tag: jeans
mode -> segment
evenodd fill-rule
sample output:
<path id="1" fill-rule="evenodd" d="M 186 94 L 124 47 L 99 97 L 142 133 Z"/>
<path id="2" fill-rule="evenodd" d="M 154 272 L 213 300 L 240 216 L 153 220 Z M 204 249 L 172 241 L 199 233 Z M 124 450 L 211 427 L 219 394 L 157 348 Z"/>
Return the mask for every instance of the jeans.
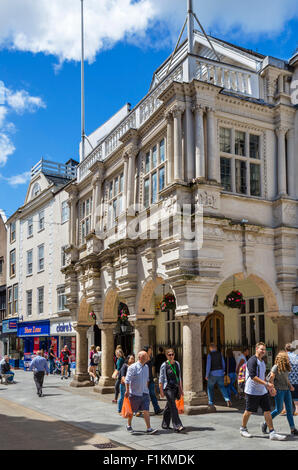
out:
<path id="1" fill-rule="evenodd" d="M 50 365 L 50 374 L 54 374 L 53 373 L 55 369 L 55 361 L 54 359 L 50 359 L 49 361 Z"/>
<path id="2" fill-rule="evenodd" d="M 125 385 L 124 386 L 121 382 L 120 385 L 120 396 L 118 400 L 118 412 L 121 413 L 124 399 L 125 391 L 126 390 Z"/>
<path id="3" fill-rule="evenodd" d="M 120 375 L 119 375 L 116 381 L 115 386 L 115 400 L 118 400 L 118 397 L 120 392 L 120 388 L 121 380 Z"/>
<path id="4" fill-rule="evenodd" d="M 4 374 L 7 376 L 7 382 L 12 383 L 13 383 L 14 379 L 14 372 L 8 372 Z"/>
<path id="5" fill-rule="evenodd" d="M 154 382 L 150 382 L 148 386 L 150 398 L 152 402 L 153 408 L 154 406 L 154 411 L 155 413 L 159 411 L 160 411 L 160 406 L 159 406 L 157 398 L 155 392 L 155 386 Z"/>
<path id="6" fill-rule="evenodd" d="M 228 394 L 230 399 L 231 399 L 231 394 L 233 391 L 234 395 L 238 395 L 238 393 L 234 385 L 235 381 L 236 381 L 237 375 L 237 374 L 232 372 L 227 375 L 230 377 L 230 382 L 228 386 L 227 387 Z"/>
<path id="7" fill-rule="evenodd" d="M 287 418 L 290 428 L 293 429 L 295 428 L 293 416 L 292 399 L 291 393 L 290 390 L 277 390 L 277 393 L 275 397 L 275 408 L 271 414 L 273 420 L 276 416 L 280 414 L 283 408 L 283 403 L 285 403 L 286 410 L 287 414 Z"/>
<path id="8" fill-rule="evenodd" d="M 224 398 L 226 402 L 230 400 L 229 397 L 227 389 L 224 385 L 224 376 L 215 376 L 209 375 L 207 388 L 208 400 L 209 405 L 213 405 L 214 403 L 214 387 L 216 383 L 219 387 Z"/>

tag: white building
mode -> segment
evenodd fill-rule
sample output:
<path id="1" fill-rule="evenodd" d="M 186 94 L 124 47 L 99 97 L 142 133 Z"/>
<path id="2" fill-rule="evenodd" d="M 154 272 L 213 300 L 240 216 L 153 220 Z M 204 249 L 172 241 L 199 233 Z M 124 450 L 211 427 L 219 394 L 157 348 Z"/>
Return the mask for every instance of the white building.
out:
<path id="1" fill-rule="evenodd" d="M 65 280 L 61 270 L 65 264 L 65 255 L 64 248 L 68 244 L 69 230 L 69 216 L 68 195 L 65 188 L 76 175 L 76 162 L 70 159 L 65 165 L 48 161 L 42 160 L 31 170 L 31 177 L 24 204 L 7 221 L 8 232 L 7 241 L 7 296 L 6 339 L 9 344 L 8 350 L 13 359 L 23 359 L 23 353 L 31 353 L 41 348 L 48 349 L 51 343 L 55 346 L 58 354 L 64 342 L 73 347 L 73 352 L 75 356 L 75 332 L 72 328 L 70 313 L 66 307 Z M 12 319 L 15 322 L 11 328 Z"/>
<path id="2" fill-rule="evenodd" d="M 113 351 L 121 330 L 120 312 L 127 307 L 134 334 L 129 344 L 126 334 L 124 347 L 137 350 L 146 344 L 174 346 L 183 362 L 183 378 L 187 413 L 204 411 L 207 402 L 203 384 L 206 351 L 211 341 L 222 348 L 231 347 L 236 351 L 247 344 L 252 350 L 257 341 L 264 340 L 274 351 L 298 336 L 297 318 L 293 313 L 293 306 L 297 304 L 297 281 L 298 111 L 291 99 L 291 90 L 298 76 L 298 53 L 286 61 L 263 55 L 211 37 L 210 42 L 197 30 L 154 73 L 149 92 L 134 109 L 123 108 L 119 115 L 94 132 L 92 142 L 94 147 L 79 164 L 77 180 L 67 187 L 71 212 L 69 245 L 67 249 L 66 286 L 69 308 L 77 324 L 77 369 L 73 386 L 88 385 L 87 332 L 93 322 L 90 313 L 94 313 L 102 336 L 102 377 L 96 391 L 108 392 L 112 384 Z M 187 204 L 193 215 L 199 206 L 203 207 L 203 223 L 197 230 L 203 237 L 203 246 L 190 249 L 186 239 L 178 230 L 182 204 Z M 231 290 L 240 290 L 246 303 L 239 308 L 230 308 L 224 303 Z M 163 311 L 159 304 L 167 293 L 173 296 L 176 306 Z M 150 239 L 146 233 L 153 226 L 158 209 L 164 218 L 157 223 L 157 238 Z M 133 224 L 140 237 L 132 239 L 127 232 L 127 223 Z M 169 234 L 162 234 L 168 215 L 170 220 Z"/>

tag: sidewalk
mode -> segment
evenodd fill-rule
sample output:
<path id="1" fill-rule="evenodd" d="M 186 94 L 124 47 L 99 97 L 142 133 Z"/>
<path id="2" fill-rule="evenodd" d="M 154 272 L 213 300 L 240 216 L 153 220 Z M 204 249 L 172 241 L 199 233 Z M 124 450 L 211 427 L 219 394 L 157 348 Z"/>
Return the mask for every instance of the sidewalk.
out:
<path id="1" fill-rule="evenodd" d="M 283 442 L 271 441 L 261 433 L 260 427 L 262 420 L 261 416 L 252 416 L 249 423 L 249 431 L 256 437 L 252 439 L 243 439 L 239 433 L 242 412 L 224 407 L 218 407 L 217 413 L 195 416 L 181 416 L 183 424 L 187 429 L 187 433 L 179 434 L 161 429 L 162 416 L 152 416 L 151 425 L 159 429 L 159 434 L 151 436 L 144 434 L 145 426 L 142 418 L 134 418 L 133 425 L 136 432 L 132 435 L 125 430 L 125 420 L 117 414 L 117 405 L 111 403 L 112 396 L 108 395 L 103 396 L 94 392 L 92 387 L 76 389 L 69 386 L 69 381 L 61 380 L 59 376 L 49 376 L 45 378 L 44 397 L 37 397 L 32 375 L 30 372 L 16 371 L 16 384 L 8 386 L 0 385 L 0 397 L 13 403 L 30 409 L 55 420 L 74 427 L 78 430 L 83 430 L 88 432 L 91 439 L 97 436 L 99 444 L 104 439 L 119 443 L 130 448 L 144 450 L 226 450 L 230 449 L 257 450 L 292 450 L 297 449 L 298 439 L 289 436 L 287 441 Z M 279 432 L 289 435 L 289 427 L 285 417 L 277 417 L 274 421 L 275 429 Z M 91 445 L 88 436 L 82 437 L 82 445 Z M 1 414 L 7 415 L 4 408 L 1 404 Z M 296 426 L 298 426 L 297 417 L 295 417 Z M 80 445 L 78 441 L 73 444 Z M 164 407 L 164 402 L 159 403 Z"/>

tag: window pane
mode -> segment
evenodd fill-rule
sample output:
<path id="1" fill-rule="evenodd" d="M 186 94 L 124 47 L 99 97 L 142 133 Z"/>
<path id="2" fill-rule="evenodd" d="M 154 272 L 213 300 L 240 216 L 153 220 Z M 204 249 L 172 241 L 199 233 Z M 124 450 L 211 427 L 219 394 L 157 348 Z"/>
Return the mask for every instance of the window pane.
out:
<path id="1" fill-rule="evenodd" d="M 120 177 L 120 192 L 123 192 L 123 174 L 121 174 Z"/>
<path id="2" fill-rule="evenodd" d="M 255 310 L 254 299 L 252 298 L 253 299 L 249 299 L 249 312 L 247 313 L 255 313 Z"/>
<path id="3" fill-rule="evenodd" d="M 160 163 L 164 162 L 165 158 L 165 143 L 164 138 L 160 143 Z"/>
<path id="4" fill-rule="evenodd" d="M 159 174 L 159 191 L 161 191 L 165 186 L 165 169 L 163 166 L 161 169 L 160 167 Z"/>
<path id="5" fill-rule="evenodd" d="M 232 190 L 231 185 L 231 159 L 222 157 L 220 160 L 221 174 L 221 183 L 226 191 L 230 191 Z"/>
<path id="6" fill-rule="evenodd" d="M 157 174 L 156 172 L 152 174 L 152 178 L 151 197 L 151 203 L 155 203 L 157 200 Z"/>
<path id="7" fill-rule="evenodd" d="M 254 346 L 256 343 L 256 318 L 255 316 L 251 316 L 249 317 L 250 321 L 250 342 L 251 346 Z"/>
<path id="8" fill-rule="evenodd" d="M 245 344 L 246 346 L 247 341 L 246 326 L 246 318 L 247 317 L 243 316 L 241 318 L 241 339 L 243 347 Z"/>
<path id="9" fill-rule="evenodd" d="M 260 138 L 258 135 L 254 135 L 250 134 L 249 139 L 250 151 L 250 155 L 249 153 L 250 158 L 254 158 L 259 159 L 260 157 L 260 146 L 259 144 Z"/>
<path id="10" fill-rule="evenodd" d="M 150 153 L 149 151 L 146 155 L 145 160 L 145 173 L 148 173 L 150 170 Z"/>
<path id="11" fill-rule="evenodd" d="M 258 298 L 258 312 L 264 312 L 264 298 Z"/>
<path id="12" fill-rule="evenodd" d="M 244 156 L 245 154 L 245 133 L 241 131 L 235 131 L 235 154 L 238 155 Z"/>
<path id="13" fill-rule="evenodd" d="M 110 182 L 109 189 L 109 199 L 112 199 L 113 195 L 113 182 Z"/>
<path id="14" fill-rule="evenodd" d="M 155 146 L 153 147 L 152 156 L 152 169 L 156 167 L 157 165 L 157 146 Z"/>
<path id="15" fill-rule="evenodd" d="M 144 182 L 144 205 L 146 208 L 149 207 L 149 178 L 147 178 Z"/>
<path id="16" fill-rule="evenodd" d="M 235 160 L 236 183 L 236 191 L 237 193 L 246 194 L 246 162 L 239 160 Z"/>
<path id="17" fill-rule="evenodd" d="M 260 165 L 251 163 L 250 166 L 250 194 L 253 196 L 261 196 L 261 186 L 260 169 Z"/>
<path id="18" fill-rule="evenodd" d="M 224 128 L 220 128 L 220 151 L 222 152 L 231 153 L 231 129 Z"/>
<path id="19" fill-rule="evenodd" d="M 118 176 L 115 180 L 115 195 L 118 195 L 119 191 L 119 181 Z"/>
<path id="20" fill-rule="evenodd" d="M 259 326 L 259 341 L 264 342 L 265 342 L 265 326 L 264 315 L 260 315 L 258 316 Z"/>

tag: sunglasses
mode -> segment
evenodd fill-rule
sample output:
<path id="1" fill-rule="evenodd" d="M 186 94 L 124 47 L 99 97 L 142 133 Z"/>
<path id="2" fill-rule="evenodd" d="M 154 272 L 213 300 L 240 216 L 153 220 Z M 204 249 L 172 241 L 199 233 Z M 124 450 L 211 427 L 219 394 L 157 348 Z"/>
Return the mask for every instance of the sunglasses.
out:
<path id="1" fill-rule="evenodd" d="M 169 353 L 166 355 L 170 356 L 174 356 L 174 353 Z"/>

